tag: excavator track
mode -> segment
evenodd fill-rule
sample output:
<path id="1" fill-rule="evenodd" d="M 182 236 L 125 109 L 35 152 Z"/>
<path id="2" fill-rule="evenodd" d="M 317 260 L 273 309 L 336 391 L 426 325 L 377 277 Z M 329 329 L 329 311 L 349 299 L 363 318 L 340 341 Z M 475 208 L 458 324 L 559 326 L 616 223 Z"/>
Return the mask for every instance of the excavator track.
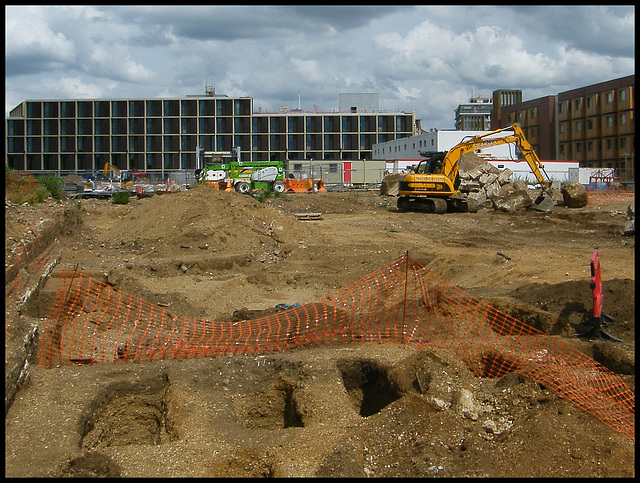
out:
<path id="1" fill-rule="evenodd" d="M 451 198 L 413 197 L 399 197 L 397 203 L 397 207 L 399 211 L 403 212 L 407 211 L 418 212 L 435 213 L 440 214 L 450 212 L 465 212 L 476 213 L 479 207 L 475 200 Z"/>
<path id="2" fill-rule="evenodd" d="M 423 197 L 417 198 L 399 197 L 397 203 L 398 210 L 403 212 L 405 211 L 422 212 L 442 214 L 447 212 L 447 201 L 442 198 L 431 198 Z"/>
<path id="3" fill-rule="evenodd" d="M 447 199 L 447 208 L 449 212 L 465 212 L 476 213 L 479 208 L 478 204 L 475 200 L 467 199 Z"/>

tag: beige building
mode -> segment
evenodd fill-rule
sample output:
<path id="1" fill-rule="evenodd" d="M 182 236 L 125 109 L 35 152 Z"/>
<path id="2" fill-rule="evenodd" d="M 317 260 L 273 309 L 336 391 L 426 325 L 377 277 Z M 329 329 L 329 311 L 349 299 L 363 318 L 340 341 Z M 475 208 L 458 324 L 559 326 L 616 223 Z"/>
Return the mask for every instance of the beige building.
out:
<path id="1" fill-rule="evenodd" d="M 197 150 L 227 152 L 239 147 L 243 161 L 292 160 L 325 160 L 356 161 L 372 158 L 372 148 L 375 143 L 414 135 L 416 127 L 415 113 L 393 112 L 380 112 L 376 105 L 377 97 L 372 95 L 347 98 L 349 112 L 327 112 L 295 110 L 283 110 L 279 112 L 254 111 L 253 98 L 230 98 L 208 90 L 204 95 L 165 99 L 60 99 L 26 100 L 10 111 L 5 130 L 5 164 L 12 169 L 61 175 L 73 173 L 86 174 L 100 170 L 108 163 L 120 169 L 136 170 L 164 175 L 173 171 L 195 169 Z M 359 103 L 368 101 L 364 108 Z"/>

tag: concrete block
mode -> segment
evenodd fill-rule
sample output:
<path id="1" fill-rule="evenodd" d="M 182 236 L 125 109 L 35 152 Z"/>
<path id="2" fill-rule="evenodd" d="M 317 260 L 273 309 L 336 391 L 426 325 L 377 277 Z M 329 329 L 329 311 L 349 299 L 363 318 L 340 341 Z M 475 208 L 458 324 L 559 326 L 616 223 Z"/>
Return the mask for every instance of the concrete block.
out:
<path id="1" fill-rule="evenodd" d="M 509 168 L 505 168 L 498 176 L 498 179 L 501 184 L 505 184 L 511 182 L 511 177 L 513 173 Z"/>
<path id="2" fill-rule="evenodd" d="M 526 192 L 510 189 L 500 196 L 492 199 L 493 202 L 496 209 L 505 212 L 513 212 L 524 208 L 528 208 L 533 202 Z"/>
<path id="3" fill-rule="evenodd" d="M 485 173 L 480 177 L 479 181 L 481 185 L 493 184 L 492 183 L 497 180 L 498 180 L 498 175 L 494 173 Z"/>

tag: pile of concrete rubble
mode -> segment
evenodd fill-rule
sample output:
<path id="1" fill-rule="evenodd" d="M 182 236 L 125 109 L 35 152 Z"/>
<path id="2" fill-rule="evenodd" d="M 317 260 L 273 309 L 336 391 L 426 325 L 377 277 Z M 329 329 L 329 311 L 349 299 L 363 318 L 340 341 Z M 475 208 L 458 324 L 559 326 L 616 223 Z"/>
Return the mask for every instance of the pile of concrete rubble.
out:
<path id="1" fill-rule="evenodd" d="M 459 164 L 460 185 L 458 190 L 469 199 L 475 200 L 480 208 L 493 209 L 508 212 L 526 208 L 532 205 L 539 194 L 538 190 L 530 189 L 524 181 L 512 178 L 513 172 L 507 168 L 502 170 L 485 161 L 474 153 L 467 153 L 461 157 Z M 565 203 L 560 193 L 555 193 L 554 200 L 555 204 Z"/>

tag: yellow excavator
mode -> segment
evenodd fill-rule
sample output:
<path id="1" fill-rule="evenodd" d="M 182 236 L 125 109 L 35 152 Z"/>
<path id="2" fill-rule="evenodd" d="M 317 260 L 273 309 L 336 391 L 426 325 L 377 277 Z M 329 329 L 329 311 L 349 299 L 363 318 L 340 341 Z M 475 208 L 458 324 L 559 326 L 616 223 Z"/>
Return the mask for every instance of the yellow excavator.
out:
<path id="1" fill-rule="evenodd" d="M 551 192 L 552 182 L 546 174 L 543 166 L 531 145 L 526 139 L 520 125 L 516 123 L 510 126 L 487 132 L 464 140 L 446 152 L 420 153 L 427 156 L 412 172 L 399 176 L 397 207 L 399 211 L 421 211 L 437 213 L 444 213 L 448 211 L 477 212 L 478 206 L 474 201 L 466 199 L 460 191 L 459 161 L 464 154 L 497 145 L 515 143 L 542 188 L 542 192 L 533 203 L 532 208 L 544 212 L 550 212 L 554 204 Z"/>
<path id="2" fill-rule="evenodd" d="M 116 166 L 112 165 L 108 162 L 106 162 L 103 169 L 103 174 L 106 179 L 113 181 L 115 180 L 119 185 L 120 188 L 127 189 L 131 188 L 133 184 L 134 178 L 138 177 L 138 172 L 134 173 L 133 171 L 123 170 L 118 169 Z"/>
<path id="3" fill-rule="evenodd" d="M 103 169 L 103 175 L 106 177 L 112 177 L 114 176 L 110 176 L 110 172 L 114 174 L 117 179 L 120 175 L 120 171 L 116 166 L 112 165 L 108 162 L 106 162 Z"/>

